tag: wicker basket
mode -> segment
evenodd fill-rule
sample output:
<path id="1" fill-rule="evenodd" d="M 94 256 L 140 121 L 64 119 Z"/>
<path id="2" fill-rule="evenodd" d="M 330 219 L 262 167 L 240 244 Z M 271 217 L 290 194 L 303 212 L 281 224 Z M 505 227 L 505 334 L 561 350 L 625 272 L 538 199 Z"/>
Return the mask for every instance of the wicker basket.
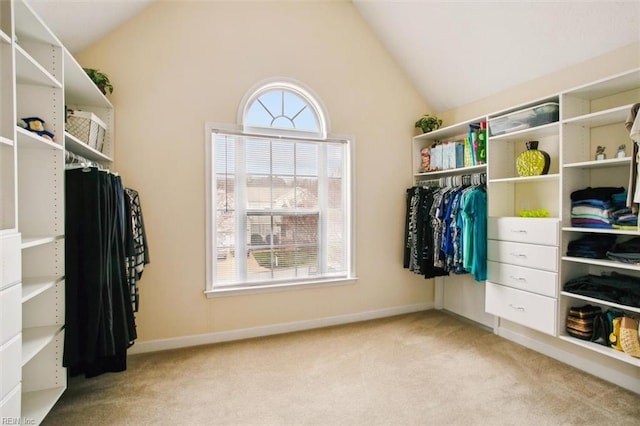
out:
<path id="1" fill-rule="evenodd" d="M 81 141 L 100 152 L 102 152 L 106 130 L 106 125 L 94 114 L 90 112 L 74 110 L 67 118 L 66 130 Z"/>
<path id="2" fill-rule="evenodd" d="M 621 322 L 620 335 L 621 345 L 625 353 L 626 353 L 634 357 L 640 358 L 639 321 L 630 317 L 624 317 Z"/>

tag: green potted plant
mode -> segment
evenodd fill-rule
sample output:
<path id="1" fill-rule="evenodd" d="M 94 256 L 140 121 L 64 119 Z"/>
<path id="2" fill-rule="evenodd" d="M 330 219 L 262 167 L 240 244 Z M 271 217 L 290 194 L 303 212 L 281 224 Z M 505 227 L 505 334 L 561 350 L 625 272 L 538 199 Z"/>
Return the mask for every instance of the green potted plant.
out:
<path id="1" fill-rule="evenodd" d="M 113 87 L 110 82 L 108 76 L 96 69 L 90 68 L 83 68 L 89 77 L 105 96 L 107 91 L 111 94 L 113 91 Z"/>
<path id="2" fill-rule="evenodd" d="M 415 123 L 415 127 L 422 129 L 424 133 L 426 133 L 438 129 L 442 125 L 442 121 L 435 116 L 427 114 L 422 115 Z"/>

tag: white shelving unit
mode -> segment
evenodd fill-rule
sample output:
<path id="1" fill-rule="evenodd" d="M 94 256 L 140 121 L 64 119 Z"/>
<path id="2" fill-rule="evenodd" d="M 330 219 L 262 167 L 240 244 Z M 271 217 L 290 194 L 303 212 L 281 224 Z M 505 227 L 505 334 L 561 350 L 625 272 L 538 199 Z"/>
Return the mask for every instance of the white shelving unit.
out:
<path id="1" fill-rule="evenodd" d="M 66 149 L 90 160 L 104 164 L 111 163 L 115 154 L 114 150 L 113 135 L 114 122 L 113 107 L 109 100 L 100 92 L 71 54 L 65 48 L 64 55 L 64 88 L 65 100 L 67 109 L 87 111 L 93 113 L 107 125 L 102 151 L 95 150 L 66 131 L 64 135 Z"/>
<path id="2" fill-rule="evenodd" d="M 67 387 L 67 371 L 62 365 L 65 313 L 65 195 L 64 191 L 65 149 L 97 162 L 110 163 L 114 155 L 112 105 L 91 81 L 81 67 L 29 5 L 27 0 L 0 0 L 0 316 L 0 359 L 2 365 L 0 379 L 0 418 L 21 418 L 39 424 Z M 107 126 L 103 152 L 98 152 L 65 131 L 66 108 L 86 110 L 99 117 Z M 51 140 L 16 125 L 19 119 L 37 117 L 44 121 L 44 128 L 55 135 Z"/>
<path id="3" fill-rule="evenodd" d="M 15 142 L 15 69 L 14 51 L 12 41 L 13 25 L 11 4 L 3 0 L 0 4 L 0 198 L 0 235 L 16 231 L 17 214 L 16 185 L 15 175 L 16 165 Z"/>
<path id="4" fill-rule="evenodd" d="M 21 128 L 16 128 L 17 139 L 18 227 L 22 235 L 22 282 L 32 281 L 43 274 L 56 276 L 61 284 L 64 276 L 64 208 L 64 140 L 60 137 L 64 131 L 64 96 L 62 82 L 62 47 L 60 42 L 24 1 L 12 1 L 15 23 L 16 119 L 38 117 L 44 120 L 44 128 L 55 135 L 53 141 Z M 22 308 L 22 387 L 21 416 L 39 423 L 58 398 L 42 399 L 41 394 L 62 393 L 66 387 L 66 373 L 62 365 L 62 349 L 61 340 L 64 321 L 64 285 L 59 285 L 37 293 L 29 292 L 29 287 L 23 285 Z"/>
<path id="5" fill-rule="evenodd" d="M 414 137 L 412 168 L 415 182 L 482 170 L 486 167 L 488 189 L 488 280 L 483 287 L 485 307 L 495 320 L 491 325 L 495 332 L 581 368 L 589 364 L 589 371 L 606 379 L 612 370 L 619 372 L 617 384 L 640 393 L 640 369 L 629 372 L 629 368 L 640 367 L 640 359 L 605 346 L 571 337 L 566 331 L 566 317 L 570 307 L 587 304 L 598 305 L 605 311 L 612 308 L 631 314 L 640 314 L 640 306 L 628 306 L 564 291 L 564 282 L 583 275 L 616 272 L 640 279 L 640 266 L 611 260 L 566 256 L 568 242 L 586 234 L 615 236 L 617 243 L 640 236 L 640 229 L 609 229 L 574 227 L 571 223 L 571 192 L 588 187 L 611 186 L 629 188 L 633 147 L 624 124 L 633 105 L 640 101 L 640 68 L 510 108 Z M 521 112 L 547 103 L 557 103 L 559 107 L 558 119 L 547 124 L 514 126 L 515 131 L 489 136 L 487 142 L 487 164 L 478 169 L 458 169 L 420 174 L 420 150 L 438 140 L 454 139 L 465 134 L 469 125 Z M 515 159 L 526 150 L 526 141 L 539 141 L 538 149 L 549 153 L 550 163 L 548 173 L 538 176 L 518 176 Z M 460 288 L 461 278 L 457 277 L 443 285 L 442 279 L 436 279 L 436 308 L 446 307 L 445 289 Z M 547 210 L 548 217 L 519 217 L 523 210 Z M 477 299 L 473 289 L 465 288 L 455 295 L 456 299 Z M 607 159 L 594 160 L 597 146 L 604 146 Z M 478 313 L 469 310 L 453 312 L 474 320 Z M 626 156 L 621 158 L 616 156 L 619 146 L 626 145 Z"/>
<path id="6" fill-rule="evenodd" d="M 493 316 L 486 313 L 484 305 L 484 283 L 477 283 L 468 275 L 457 275 L 453 278 L 445 277 L 438 277 L 434 278 L 435 286 L 435 308 L 444 309 L 473 320 L 488 327 L 492 327 L 494 321 Z M 470 125 L 479 125 L 488 117 L 479 117 L 416 136 L 412 139 L 412 151 L 413 159 L 412 166 L 413 180 L 415 184 L 426 181 L 436 180 L 456 176 L 486 173 L 487 165 L 485 164 L 427 172 L 420 172 L 421 160 L 421 149 L 430 147 L 436 142 L 463 141 L 468 135 Z"/>
<path id="7" fill-rule="evenodd" d="M 588 187 L 623 187 L 628 190 L 632 163 L 633 146 L 624 124 L 634 103 L 640 101 L 640 70 L 634 70 L 567 91 L 562 94 L 563 130 L 563 180 L 562 253 L 566 254 L 568 243 L 585 235 L 614 235 L 619 242 L 640 236 L 640 230 L 598 229 L 571 226 L 571 207 L 570 198 L 571 192 Z M 612 308 L 631 314 L 640 314 L 640 307 L 628 306 L 568 292 L 560 288 L 559 321 L 558 334 L 562 340 L 629 364 L 640 367 L 640 360 L 608 347 L 572 337 L 566 332 L 564 320 L 570 307 L 588 304 L 600 306 L 603 311 Z M 574 257 L 563 255 L 561 285 L 571 279 L 584 275 L 616 272 L 640 279 L 640 266 L 604 259 Z M 604 146 L 609 159 L 594 161 L 596 146 Z M 619 145 L 626 145 L 627 156 L 623 158 L 614 158 Z"/>
<path id="8" fill-rule="evenodd" d="M 488 278 L 486 284 L 485 303 L 487 311 L 495 315 L 499 324 L 502 318 L 552 336 L 556 335 L 557 319 L 557 301 L 560 186 L 560 124 L 550 116 L 549 121 L 537 126 L 534 121 L 524 129 L 488 136 L 488 242 L 487 246 L 488 268 Z M 516 165 L 516 159 L 527 150 L 526 144 L 530 141 L 538 141 L 538 149 L 549 154 L 550 164 L 546 174 L 520 177 Z M 538 100 L 489 115 L 490 130 L 496 119 L 549 103 L 558 103 L 557 96 Z M 522 217 L 522 211 L 545 210 L 549 217 Z"/>
<path id="9" fill-rule="evenodd" d="M 430 147 L 436 142 L 462 141 L 468 135 L 469 125 L 473 124 L 477 125 L 481 122 L 486 120 L 485 116 L 435 130 L 414 137 L 412 143 L 412 170 L 415 183 L 427 179 L 436 179 L 442 177 L 475 173 L 483 173 L 486 169 L 486 164 L 482 164 L 468 167 L 456 168 L 427 172 L 420 172 L 421 158 L 421 149 Z"/>
<path id="10" fill-rule="evenodd" d="M 488 136 L 488 153 L 489 217 L 517 217 L 519 212 L 523 210 L 547 210 L 550 217 L 559 218 L 560 151 L 560 129 L 558 121 L 547 124 L 495 136 Z M 526 150 L 526 142 L 533 140 L 539 141 L 538 149 L 547 152 L 550 157 L 550 166 L 547 174 L 536 176 L 519 176 L 516 169 L 516 158 Z M 536 101 L 490 115 L 489 120 L 515 111 L 550 102 L 558 102 L 558 97 L 540 99 Z"/>
<path id="11" fill-rule="evenodd" d="M 0 0 L 0 418 L 19 418 L 21 414 L 21 391 L 22 327 L 22 313 L 21 257 L 21 237 L 18 231 L 17 166 L 17 155 L 15 125 L 15 80 L 15 52 L 13 44 L 13 10 L 11 2 Z"/>

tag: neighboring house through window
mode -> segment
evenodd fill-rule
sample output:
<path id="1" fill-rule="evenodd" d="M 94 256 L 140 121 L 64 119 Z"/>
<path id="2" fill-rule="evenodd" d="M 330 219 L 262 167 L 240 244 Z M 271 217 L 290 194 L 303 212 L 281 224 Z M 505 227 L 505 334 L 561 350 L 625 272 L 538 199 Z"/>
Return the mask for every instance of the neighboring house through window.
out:
<path id="1" fill-rule="evenodd" d="M 352 241 L 352 142 L 348 138 L 329 138 L 326 115 L 316 97 L 297 83 L 278 81 L 264 84 L 251 91 L 242 103 L 239 115 L 240 127 L 207 125 L 208 169 L 208 207 L 207 294 L 224 293 L 259 288 L 333 282 L 352 279 L 354 275 Z"/>

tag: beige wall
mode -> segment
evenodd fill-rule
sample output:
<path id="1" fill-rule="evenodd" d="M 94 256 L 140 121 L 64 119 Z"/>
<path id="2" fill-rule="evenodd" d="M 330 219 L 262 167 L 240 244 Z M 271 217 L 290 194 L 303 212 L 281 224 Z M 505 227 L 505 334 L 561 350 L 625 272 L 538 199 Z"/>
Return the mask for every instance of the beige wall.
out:
<path id="1" fill-rule="evenodd" d="M 116 166 L 126 185 L 140 192 L 152 259 L 141 280 L 141 309 L 137 316 L 139 342 L 396 308 L 433 302 L 433 283 L 402 269 L 402 238 L 404 227 L 404 189 L 411 185 L 410 152 L 413 123 L 428 107 L 349 2 L 162 2 L 155 4 L 77 57 L 80 64 L 101 69 L 109 75 L 115 88 L 111 98 L 116 110 Z M 263 79 L 281 76 L 301 81 L 318 94 L 330 114 L 331 132 L 356 137 L 356 241 L 358 282 L 350 285 L 208 299 L 202 294 L 205 286 L 205 122 L 235 123 L 239 104 L 247 90 Z"/>

